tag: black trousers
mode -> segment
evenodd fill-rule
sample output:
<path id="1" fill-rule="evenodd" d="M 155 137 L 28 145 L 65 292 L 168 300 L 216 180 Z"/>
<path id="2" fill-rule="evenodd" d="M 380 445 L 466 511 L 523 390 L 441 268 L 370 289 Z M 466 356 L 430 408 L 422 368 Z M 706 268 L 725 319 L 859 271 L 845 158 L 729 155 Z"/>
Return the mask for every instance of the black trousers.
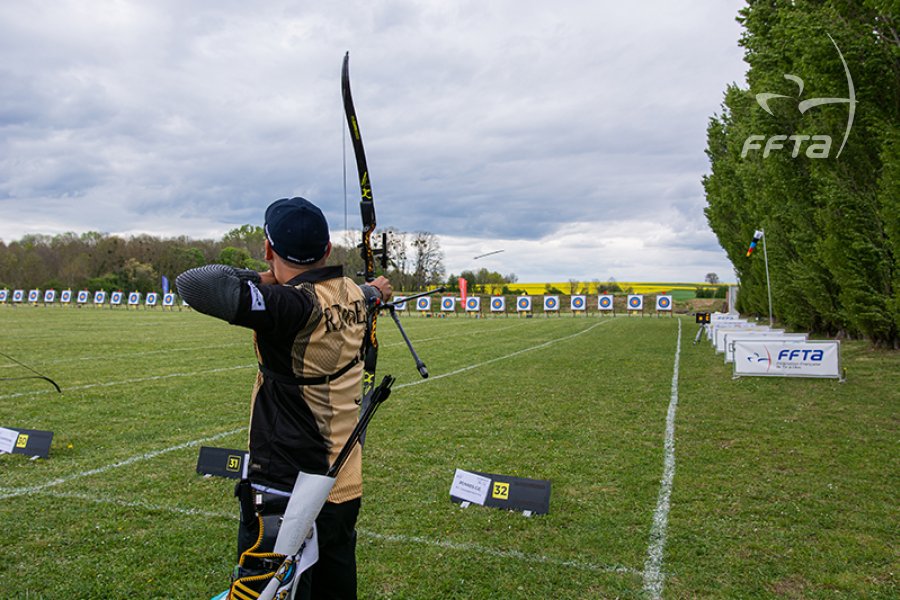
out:
<path id="1" fill-rule="evenodd" d="M 357 499 L 338 504 L 326 502 L 316 521 L 319 549 L 319 560 L 301 575 L 295 598 L 302 600 L 356 600 L 357 594 L 356 559 L 355 555 L 356 537 L 355 527 L 361 504 L 361 499 Z M 258 522 L 255 518 L 246 520 L 242 518 L 238 535 L 238 555 L 256 541 L 259 535 Z"/>

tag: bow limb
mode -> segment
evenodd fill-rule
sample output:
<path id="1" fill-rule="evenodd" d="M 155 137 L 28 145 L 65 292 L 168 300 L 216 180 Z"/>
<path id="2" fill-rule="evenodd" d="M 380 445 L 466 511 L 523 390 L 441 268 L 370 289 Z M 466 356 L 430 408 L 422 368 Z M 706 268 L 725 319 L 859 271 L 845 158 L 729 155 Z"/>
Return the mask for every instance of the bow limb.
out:
<path id="1" fill-rule="evenodd" d="M 367 283 L 375 280 L 375 253 L 372 247 L 371 238 L 376 226 L 375 208 L 362 139 L 350 88 L 349 75 L 349 51 L 344 56 L 341 77 L 343 105 L 351 137 L 356 161 L 361 194 L 360 207 L 363 229 L 360 247 L 364 268 L 363 275 Z M 362 410 L 366 408 L 375 385 L 375 371 L 377 363 L 378 343 L 376 333 L 378 302 L 368 305 L 365 338 L 363 349 L 364 369 Z"/>

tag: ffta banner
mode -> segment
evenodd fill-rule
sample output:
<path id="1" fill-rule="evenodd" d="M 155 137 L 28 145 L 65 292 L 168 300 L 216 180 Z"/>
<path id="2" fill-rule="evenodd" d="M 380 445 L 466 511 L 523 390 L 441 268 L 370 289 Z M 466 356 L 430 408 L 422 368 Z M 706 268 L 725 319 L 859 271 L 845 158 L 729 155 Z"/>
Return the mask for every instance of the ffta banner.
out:
<path id="1" fill-rule="evenodd" d="M 825 341 L 753 340 L 734 340 L 734 377 L 747 375 L 760 376 L 811 377 L 841 378 L 840 358 L 840 341 Z"/>

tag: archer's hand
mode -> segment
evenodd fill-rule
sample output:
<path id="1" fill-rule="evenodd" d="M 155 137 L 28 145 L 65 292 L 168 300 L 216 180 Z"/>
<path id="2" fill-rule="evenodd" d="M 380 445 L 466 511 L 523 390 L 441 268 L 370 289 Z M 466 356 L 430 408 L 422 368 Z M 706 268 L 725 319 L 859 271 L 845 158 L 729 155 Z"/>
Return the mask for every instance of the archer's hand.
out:
<path id="1" fill-rule="evenodd" d="M 393 294 L 393 290 L 390 282 L 385 276 L 380 276 L 368 284 L 380 290 L 382 302 L 389 302 Z"/>

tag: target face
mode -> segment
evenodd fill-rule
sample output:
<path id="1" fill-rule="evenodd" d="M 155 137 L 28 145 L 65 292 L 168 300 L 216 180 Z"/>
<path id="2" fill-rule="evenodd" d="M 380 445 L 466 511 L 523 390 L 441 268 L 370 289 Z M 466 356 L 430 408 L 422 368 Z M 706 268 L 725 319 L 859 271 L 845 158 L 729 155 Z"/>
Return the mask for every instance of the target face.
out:
<path id="1" fill-rule="evenodd" d="M 531 298 L 526 296 L 527 297 L 520 297 L 517 301 L 517 310 L 522 311 L 531 311 Z"/>
<path id="2" fill-rule="evenodd" d="M 71 290 L 65 290 L 61 293 L 60 300 L 63 303 L 70 303 L 71 301 L 72 294 Z"/>
<path id="3" fill-rule="evenodd" d="M 96 291 L 94 295 L 94 304 L 103 304 L 106 300 L 106 291 Z"/>
<path id="4" fill-rule="evenodd" d="M 492 311 L 496 312 L 505 311 L 505 298 L 501 297 L 496 297 L 491 299 L 490 306 Z"/>
<path id="5" fill-rule="evenodd" d="M 671 296 L 657 296 L 657 310 L 671 310 L 672 300 Z"/>
<path id="6" fill-rule="evenodd" d="M 417 299 L 416 306 L 417 310 L 424 311 L 430 310 L 431 306 L 431 297 L 422 297 Z"/>
<path id="7" fill-rule="evenodd" d="M 0 302 L 7 302 L 8 296 L 8 290 L 4 289 L 0 291 Z"/>
<path id="8" fill-rule="evenodd" d="M 13 293 L 12 301 L 15 302 L 22 302 L 24 298 L 24 291 L 22 290 L 15 290 Z"/>
<path id="9" fill-rule="evenodd" d="M 544 299 L 544 311 L 554 311 L 558 310 L 559 304 L 558 297 L 554 296 L 546 296 Z"/>
<path id="10" fill-rule="evenodd" d="M 467 298 L 465 306 L 467 311 L 480 311 L 480 298 L 476 297 Z"/>
<path id="11" fill-rule="evenodd" d="M 32 290 L 30 290 L 28 294 L 28 302 L 32 303 L 38 301 L 40 296 L 40 291 L 36 289 Z"/>
<path id="12" fill-rule="evenodd" d="M 154 306 L 157 304 L 158 298 L 158 294 L 156 293 L 151 293 L 153 292 L 147 294 L 146 299 L 146 305 L 150 306 Z"/>
<path id="13" fill-rule="evenodd" d="M 118 291 L 117 292 L 113 292 L 111 295 L 110 303 L 114 305 L 116 305 L 121 304 L 123 295 L 123 293 Z"/>
<path id="14" fill-rule="evenodd" d="M 163 306 L 169 307 L 174 306 L 175 302 L 175 294 L 170 292 L 164 295 L 163 300 Z"/>
<path id="15" fill-rule="evenodd" d="M 76 299 L 77 303 L 82 304 L 87 302 L 88 300 L 89 295 L 88 291 L 84 290 L 78 292 L 77 297 Z"/>
<path id="16" fill-rule="evenodd" d="M 628 305 L 629 309 L 636 310 L 641 310 L 642 308 L 643 300 L 642 296 L 638 295 L 632 295 L 628 297 Z"/>
<path id="17" fill-rule="evenodd" d="M 135 305 L 139 304 L 141 295 L 139 292 L 133 292 L 129 294 L 128 299 L 128 304 L 131 305 Z"/>
<path id="18" fill-rule="evenodd" d="M 55 301 L 56 297 L 56 290 L 45 290 L 43 299 L 44 303 L 51 303 Z"/>
<path id="19" fill-rule="evenodd" d="M 571 299 L 571 306 L 572 310 L 584 310 L 586 306 L 586 301 L 584 296 L 573 296 Z"/>
<path id="20" fill-rule="evenodd" d="M 441 310 L 446 311 L 453 311 L 455 308 L 455 298 L 451 297 L 444 297 L 441 301 Z"/>
<path id="21" fill-rule="evenodd" d="M 600 310 L 613 310 L 613 297 L 610 295 L 600 295 L 598 301 L 598 306 Z"/>

